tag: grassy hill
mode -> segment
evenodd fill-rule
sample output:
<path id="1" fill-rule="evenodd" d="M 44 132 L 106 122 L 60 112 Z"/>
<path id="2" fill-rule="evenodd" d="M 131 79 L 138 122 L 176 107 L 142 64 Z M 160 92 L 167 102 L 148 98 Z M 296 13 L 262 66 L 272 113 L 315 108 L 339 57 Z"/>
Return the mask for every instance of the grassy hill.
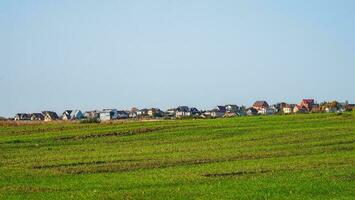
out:
<path id="1" fill-rule="evenodd" d="M 26 124 L 22 125 L 7 123 L 0 124 L 0 198 L 88 199 L 355 199 L 355 118 L 351 113 L 339 115 L 333 114 L 321 114 L 257 117 L 248 117 L 208 120 L 187 120 L 140 122 L 121 122 L 94 124 L 66 123 L 52 123 Z"/>

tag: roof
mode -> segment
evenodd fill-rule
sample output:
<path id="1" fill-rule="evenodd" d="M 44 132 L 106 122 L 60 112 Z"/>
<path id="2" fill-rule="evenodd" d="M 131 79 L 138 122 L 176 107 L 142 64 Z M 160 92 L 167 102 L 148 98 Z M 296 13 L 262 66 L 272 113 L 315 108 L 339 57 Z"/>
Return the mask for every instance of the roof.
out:
<path id="1" fill-rule="evenodd" d="M 179 112 L 189 112 L 189 107 L 187 106 L 179 106 L 176 110 Z"/>
<path id="2" fill-rule="evenodd" d="M 43 111 L 43 113 L 42 111 L 43 115 L 47 115 L 52 119 L 57 119 L 58 117 L 57 113 L 56 113 L 52 111 Z"/>
<path id="3" fill-rule="evenodd" d="M 269 106 L 267 102 L 265 101 L 256 101 L 253 105 L 253 107 L 264 107 L 264 106 L 268 107 Z"/>
<path id="4" fill-rule="evenodd" d="M 302 103 L 309 104 L 313 104 L 314 103 L 314 99 L 302 99 Z"/>
<path id="5" fill-rule="evenodd" d="M 42 118 L 45 116 L 41 113 L 33 113 L 32 112 L 31 117 L 33 116 L 37 118 Z"/>
<path id="6" fill-rule="evenodd" d="M 247 112 L 250 111 L 254 113 L 257 113 L 258 112 L 255 108 L 251 107 L 247 109 Z"/>
<path id="7" fill-rule="evenodd" d="M 226 108 L 223 106 L 217 106 L 216 109 L 221 112 L 226 112 Z"/>

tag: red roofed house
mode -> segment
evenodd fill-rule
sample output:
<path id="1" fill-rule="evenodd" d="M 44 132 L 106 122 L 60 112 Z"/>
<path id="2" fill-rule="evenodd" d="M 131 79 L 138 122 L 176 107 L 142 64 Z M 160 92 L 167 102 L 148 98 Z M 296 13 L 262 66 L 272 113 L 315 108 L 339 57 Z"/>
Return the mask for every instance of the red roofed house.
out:
<path id="1" fill-rule="evenodd" d="M 258 110 L 258 111 L 262 109 L 266 109 L 269 108 L 269 104 L 265 101 L 256 101 L 253 105 L 252 107 L 257 110 Z"/>
<path id="2" fill-rule="evenodd" d="M 308 110 L 306 111 L 311 111 L 313 107 L 315 104 L 315 103 L 314 99 L 303 99 L 299 105 L 302 107 L 304 107 Z"/>

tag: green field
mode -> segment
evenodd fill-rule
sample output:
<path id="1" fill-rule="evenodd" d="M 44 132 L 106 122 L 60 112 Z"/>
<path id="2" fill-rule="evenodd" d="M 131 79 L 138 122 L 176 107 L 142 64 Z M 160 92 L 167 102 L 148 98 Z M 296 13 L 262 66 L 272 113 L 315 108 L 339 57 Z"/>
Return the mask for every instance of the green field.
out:
<path id="1" fill-rule="evenodd" d="M 69 123 L 33 124 L 18 125 L 5 123 L 0 126 L 0 198 L 7 199 L 161 199 L 355 199 L 355 117 L 351 113 L 338 114 L 319 114 L 255 117 L 244 117 L 224 119 L 198 120 L 176 120 L 136 122 L 119 122 L 95 124 Z"/>

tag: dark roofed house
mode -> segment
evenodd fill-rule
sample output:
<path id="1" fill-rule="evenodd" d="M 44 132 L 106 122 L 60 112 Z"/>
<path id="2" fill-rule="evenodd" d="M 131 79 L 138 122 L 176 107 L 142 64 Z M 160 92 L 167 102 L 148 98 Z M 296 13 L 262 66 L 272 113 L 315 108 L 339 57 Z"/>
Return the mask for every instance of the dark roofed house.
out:
<path id="1" fill-rule="evenodd" d="M 44 111 L 42 112 L 44 116 L 44 121 L 51 121 L 58 120 L 59 118 L 57 114 L 58 113 L 56 113 L 52 111 Z"/>
<path id="2" fill-rule="evenodd" d="M 249 116 L 253 116 L 258 114 L 258 110 L 254 109 L 256 108 L 251 107 L 246 110 L 246 114 Z"/>
<path id="3" fill-rule="evenodd" d="M 236 105 L 232 104 L 229 104 L 225 106 L 226 111 L 229 112 L 237 113 L 239 109 L 240 108 Z"/>
<path id="4" fill-rule="evenodd" d="M 154 117 L 152 118 L 157 117 L 163 117 L 164 113 L 165 112 L 163 112 L 158 108 L 151 108 L 147 111 L 149 112 L 147 113 L 149 117 Z"/>
<path id="5" fill-rule="evenodd" d="M 31 116 L 31 121 L 43 121 L 44 119 L 44 115 L 41 113 L 32 113 Z"/>
<path id="6" fill-rule="evenodd" d="M 71 115 L 73 111 L 71 110 L 65 110 L 63 113 L 61 118 L 63 118 L 61 119 L 66 121 L 67 120 L 71 120 Z"/>
<path id="7" fill-rule="evenodd" d="M 198 116 L 200 115 L 200 111 L 196 108 L 194 107 L 193 107 L 189 108 L 189 109 L 192 115 L 197 116 Z"/>
<path id="8" fill-rule="evenodd" d="M 31 119 L 31 115 L 26 113 L 17 113 L 14 118 L 15 121 L 26 121 Z"/>
<path id="9" fill-rule="evenodd" d="M 128 111 L 121 110 L 117 111 L 117 119 L 125 119 L 129 118 L 129 111 Z"/>
<path id="10" fill-rule="evenodd" d="M 225 107 L 223 106 L 216 106 L 216 108 L 215 108 L 210 111 L 211 117 L 217 118 L 218 117 L 223 117 L 225 115 L 226 111 Z"/>
<path id="11" fill-rule="evenodd" d="M 176 116 L 177 109 L 175 108 L 171 108 L 169 109 L 168 109 L 164 112 L 164 116 L 167 117 L 168 117 L 172 118 Z"/>
<path id="12" fill-rule="evenodd" d="M 187 117 L 191 116 L 191 114 L 190 110 L 188 106 L 179 106 L 178 108 L 177 106 L 176 112 L 176 114 L 175 112 L 177 118 L 180 117 Z"/>
<path id="13" fill-rule="evenodd" d="M 137 111 L 137 117 L 141 117 L 139 118 L 144 117 L 150 116 L 148 114 L 148 112 L 149 110 L 145 108 L 142 109 L 138 110 Z"/>
<path id="14" fill-rule="evenodd" d="M 225 106 L 216 106 L 216 109 L 220 112 L 225 113 L 226 111 L 226 110 Z"/>
<path id="15" fill-rule="evenodd" d="M 267 109 L 265 108 L 269 108 L 269 104 L 265 101 L 256 101 L 253 105 L 252 107 L 257 110 L 260 110 L 264 108 Z"/>

